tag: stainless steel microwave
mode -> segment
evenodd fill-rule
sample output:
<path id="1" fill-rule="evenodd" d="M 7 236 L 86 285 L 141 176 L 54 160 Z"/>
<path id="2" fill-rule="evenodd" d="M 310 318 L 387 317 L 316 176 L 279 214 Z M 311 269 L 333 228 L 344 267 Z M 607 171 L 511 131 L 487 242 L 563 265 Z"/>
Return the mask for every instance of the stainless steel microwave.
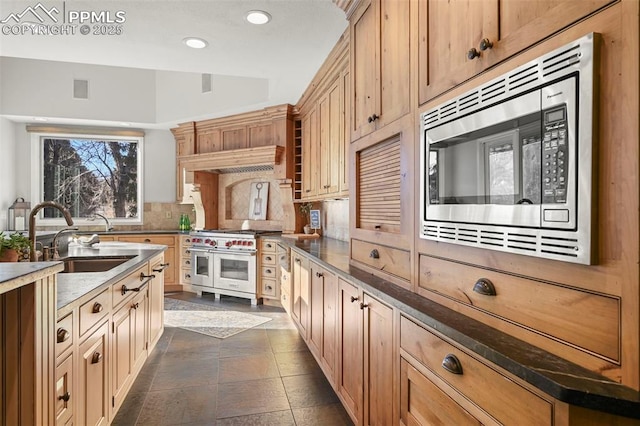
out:
<path id="1" fill-rule="evenodd" d="M 584 264 L 595 263 L 595 186 L 595 142 L 597 134 L 597 34 L 591 33 L 420 115 L 421 131 L 421 238 Z"/>

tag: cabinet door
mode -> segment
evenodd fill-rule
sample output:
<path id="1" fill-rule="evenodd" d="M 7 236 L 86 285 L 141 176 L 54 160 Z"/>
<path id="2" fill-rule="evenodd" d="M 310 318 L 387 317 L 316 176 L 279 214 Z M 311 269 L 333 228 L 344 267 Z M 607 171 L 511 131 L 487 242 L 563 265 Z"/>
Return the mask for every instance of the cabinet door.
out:
<path id="1" fill-rule="evenodd" d="M 401 399 L 400 416 L 404 425 L 423 425 L 446 426 L 450 425 L 469 426 L 473 425 L 480 426 L 481 422 L 475 418 L 403 358 L 401 362 Z"/>
<path id="2" fill-rule="evenodd" d="M 353 141 L 375 130 L 376 123 L 371 119 L 374 114 L 379 114 L 378 102 L 380 97 L 377 92 L 379 87 L 377 79 L 378 69 L 378 26 L 379 20 L 377 4 L 380 0 L 367 0 L 362 3 L 358 12 L 351 20 L 351 69 L 353 85 L 352 89 L 352 113 L 351 132 Z"/>
<path id="3" fill-rule="evenodd" d="M 133 379 L 142 367 L 147 357 L 148 337 L 149 303 L 149 286 L 153 282 L 149 282 L 145 289 L 136 295 L 132 301 L 132 308 L 131 315 L 132 329 L 133 333 L 131 334 L 132 340 L 131 346 L 132 350 L 132 369 Z"/>
<path id="4" fill-rule="evenodd" d="M 321 359 L 322 366 L 329 380 L 333 383 L 335 379 L 336 371 L 337 337 L 337 310 L 338 283 L 336 275 L 325 270 L 322 272 L 323 288 L 323 333 Z"/>
<path id="5" fill-rule="evenodd" d="M 429 0 L 421 0 L 418 6 L 419 12 L 420 54 L 420 86 L 419 95 L 421 103 L 447 90 L 477 74 L 485 67 L 486 55 L 471 59 L 466 56 L 471 47 L 479 50 L 479 43 L 484 38 L 496 41 L 498 33 L 498 11 L 497 0 L 468 1 L 456 0 L 451 1 Z"/>
<path id="6" fill-rule="evenodd" d="M 148 283 L 149 293 L 149 336 L 148 340 L 150 351 L 154 346 L 162 334 L 164 327 L 163 321 L 164 315 L 164 281 L 163 276 L 165 268 L 162 266 L 164 257 L 159 257 L 151 266 L 151 274 L 156 276 Z"/>
<path id="7" fill-rule="evenodd" d="M 319 143 L 318 139 L 317 118 L 317 111 L 314 107 L 302 120 L 302 193 L 301 195 L 303 199 L 317 195 L 318 184 Z"/>
<path id="8" fill-rule="evenodd" d="M 363 315 L 359 305 L 361 300 L 357 287 L 339 278 L 338 283 L 338 323 L 337 374 L 336 378 L 338 391 L 342 398 L 345 407 L 356 424 L 362 424 L 363 388 Z"/>
<path id="9" fill-rule="evenodd" d="M 323 269 L 313 262 L 310 262 L 309 320 L 308 335 L 308 344 L 311 351 L 319 360 L 322 355 L 323 327 L 324 283 Z"/>
<path id="10" fill-rule="evenodd" d="M 393 412 L 394 356 L 393 333 L 393 310 L 365 293 L 363 297 L 363 302 L 361 306 L 364 311 L 365 383 L 365 402 L 364 419 L 366 425 L 387 425 L 394 424 Z"/>
<path id="11" fill-rule="evenodd" d="M 79 346 L 79 358 L 80 362 L 79 379 L 79 385 L 78 416 L 77 423 L 83 425 L 107 425 L 109 416 L 108 403 L 108 342 L 108 325 L 106 321 L 103 326 L 98 329 Z"/>
<path id="12" fill-rule="evenodd" d="M 343 154 L 341 150 L 344 145 L 343 139 L 344 133 L 341 126 L 343 125 L 342 114 L 343 105 L 340 80 L 337 80 L 328 90 L 326 94 L 320 99 L 319 105 L 320 115 L 319 114 L 320 122 L 319 128 L 320 134 L 320 180 L 318 190 L 318 194 L 333 194 L 339 192 L 340 168 L 343 163 L 339 160 Z"/>
<path id="13" fill-rule="evenodd" d="M 130 300 L 113 315 L 112 330 L 112 351 L 111 362 L 112 366 L 111 371 L 111 385 L 113 401 L 113 412 L 115 413 L 123 401 L 133 376 L 133 361 L 132 357 L 133 351 L 132 344 L 135 340 L 133 336 L 134 332 L 135 318 L 132 314 L 133 309 Z"/>
<path id="14" fill-rule="evenodd" d="M 64 425 L 69 422 L 73 422 L 73 418 L 75 402 L 77 398 L 75 391 L 73 374 L 74 370 L 73 353 L 70 353 L 66 358 L 57 365 L 56 370 L 56 382 L 55 405 L 56 425 Z"/>
<path id="15" fill-rule="evenodd" d="M 297 326 L 302 337 L 306 340 L 307 336 L 309 308 L 309 287 L 310 283 L 309 268 L 309 261 L 303 256 L 292 253 L 292 274 L 293 278 L 292 295 L 292 317 Z"/>

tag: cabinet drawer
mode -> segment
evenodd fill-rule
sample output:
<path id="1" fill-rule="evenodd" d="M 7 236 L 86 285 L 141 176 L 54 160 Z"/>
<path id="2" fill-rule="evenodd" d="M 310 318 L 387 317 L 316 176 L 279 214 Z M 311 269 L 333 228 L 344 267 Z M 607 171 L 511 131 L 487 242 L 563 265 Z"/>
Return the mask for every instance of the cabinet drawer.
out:
<path id="1" fill-rule="evenodd" d="M 191 257 L 183 257 L 181 260 L 181 268 L 186 269 L 191 269 Z"/>
<path id="2" fill-rule="evenodd" d="M 261 268 L 261 277 L 264 279 L 276 279 L 277 274 L 276 273 L 276 267 L 274 266 L 266 266 Z"/>
<path id="3" fill-rule="evenodd" d="M 180 238 L 180 242 L 181 246 L 185 247 L 186 246 L 191 246 L 192 243 L 190 235 L 182 235 L 178 238 Z"/>
<path id="4" fill-rule="evenodd" d="M 402 357 L 401 362 L 401 419 L 405 425 L 414 424 L 430 424 L 463 426 L 470 425 L 480 426 L 482 423 L 467 411 Z"/>
<path id="5" fill-rule="evenodd" d="M 109 314 L 111 305 L 109 291 L 106 290 L 81 306 L 79 310 L 79 327 L 80 337 L 84 334 L 102 319 L 106 317 Z"/>
<path id="6" fill-rule="evenodd" d="M 133 295 L 137 292 L 130 289 L 141 288 L 141 283 L 145 286 L 149 284 L 145 282 L 146 278 L 141 281 L 141 274 L 147 275 L 147 266 L 145 264 L 116 284 L 111 287 L 112 299 L 113 306 L 114 308 Z M 129 291 L 123 291 L 123 287 L 126 287 Z"/>
<path id="7" fill-rule="evenodd" d="M 523 418 L 530 424 L 553 424 L 552 404 L 539 397 L 492 368 L 443 340 L 434 334 L 405 317 L 401 317 L 400 347 L 473 403 L 480 407 L 502 424 L 520 424 Z M 455 371 L 455 363 L 459 364 L 459 372 L 455 373 L 447 370 L 444 365 L 451 365 Z"/>
<path id="8" fill-rule="evenodd" d="M 274 254 L 277 248 L 277 243 L 273 240 L 269 240 L 261 239 L 260 246 L 261 253 L 265 253 L 269 252 Z"/>
<path id="9" fill-rule="evenodd" d="M 262 279 L 261 283 L 261 287 L 262 295 L 275 297 L 276 295 L 276 280 L 270 279 Z"/>
<path id="10" fill-rule="evenodd" d="M 122 236 L 118 237 L 118 241 L 123 241 L 137 243 L 158 244 L 160 245 L 175 246 L 175 240 L 174 236 L 162 235 L 143 235 L 139 236 Z"/>
<path id="11" fill-rule="evenodd" d="M 186 246 L 188 247 L 182 247 L 180 254 L 183 259 L 186 258 L 190 258 L 191 256 L 191 246 Z"/>
<path id="12" fill-rule="evenodd" d="M 352 258 L 367 265 L 385 272 L 399 277 L 406 280 L 410 280 L 411 265 L 409 252 L 377 244 L 370 243 L 354 239 L 352 239 L 351 249 L 352 251 Z"/>
<path id="13" fill-rule="evenodd" d="M 545 283 L 489 270 L 421 255 L 419 287 L 423 289 L 441 294 L 473 308 L 507 320 L 537 331 L 543 334 L 594 352 L 613 360 L 619 360 L 620 336 L 620 302 L 618 298 L 605 296 L 549 283 Z M 485 295 L 478 292 L 486 286 L 476 283 L 481 279 L 488 280 L 495 289 L 495 296 Z"/>
<path id="14" fill-rule="evenodd" d="M 56 338 L 55 353 L 57 357 L 67 349 L 72 346 L 74 338 L 73 331 L 73 311 L 63 318 L 57 321 L 56 330 Z"/>
<path id="15" fill-rule="evenodd" d="M 270 265 L 268 266 L 276 265 L 276 254 L 274 253 L 265 253 L 261 255 L 261 265 L 265 266 Z"/>
<path id="16" fill-rule="evenodd" d="M 191 284 L 191 270 L 189 269 L 183 269 L 182 272 L 181 280 L 180 284 Z"/>

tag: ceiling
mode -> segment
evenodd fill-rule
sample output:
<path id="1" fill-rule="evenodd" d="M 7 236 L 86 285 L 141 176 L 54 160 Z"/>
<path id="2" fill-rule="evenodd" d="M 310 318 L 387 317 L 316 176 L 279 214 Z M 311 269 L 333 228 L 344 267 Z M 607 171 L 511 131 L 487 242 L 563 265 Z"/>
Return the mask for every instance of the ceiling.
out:
<path id="1" fill-rule="evenodd" d="M 70 10 L 109 11 L 114 16 L 117 11 L 123 11 L 126 21 L 121 24 L 122 34 L 108 36 L 76 34 L 72 36 L 14 36 L 0 35 L 0 56 L 160 70 L 205 73 L 233 76 L 264 78 L 269 80 L 269 98 L 278 103 L 283 100 L 295 104 L 348 24 L 344 12 L 330 0 L 191 0 L 93 1 L 53 1 L 41 0 L 42 5 L 50 10 L 54 6 L 62 11 L 58 16 L 66 16 Z M 29 6 L 36 7 L 38 0 L 0 1 L 0 19 L 4 19 L 11 13 L 19 13 Z M 267 11 L 273 17 L 267 25 L 251 25 L 244 18 L 246 12 L 256 9 Z M 210 45 L 203 49 L 187 48 L 182 41 L 187 35 L 206 39 Z"/>

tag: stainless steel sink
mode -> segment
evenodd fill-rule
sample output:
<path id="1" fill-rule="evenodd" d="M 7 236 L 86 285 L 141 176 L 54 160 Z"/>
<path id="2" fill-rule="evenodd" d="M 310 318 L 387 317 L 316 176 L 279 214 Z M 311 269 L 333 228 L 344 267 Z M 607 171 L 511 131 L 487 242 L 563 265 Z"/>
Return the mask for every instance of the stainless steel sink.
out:
<path id="1" fill-rule="evenodd" d="M 64 263 L 64 268 L 63 273 L 94 272 L 102 272 L 107 271 L 120 265 L 136 256 L 102 256 L 100 257 L 78 257 L 61 259 Z"/>

